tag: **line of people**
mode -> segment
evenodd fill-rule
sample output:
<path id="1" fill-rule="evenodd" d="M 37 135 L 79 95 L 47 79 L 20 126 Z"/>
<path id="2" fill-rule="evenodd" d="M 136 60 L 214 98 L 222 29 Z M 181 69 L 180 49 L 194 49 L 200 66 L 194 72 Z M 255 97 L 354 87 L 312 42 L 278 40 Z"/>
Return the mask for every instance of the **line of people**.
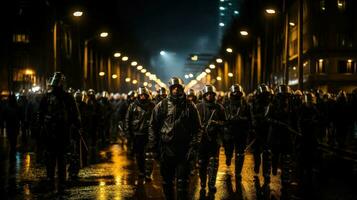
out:
<path id="1" fill-rule="evenodd" d="M 152 173 L 155 159 L 159 162 L 165 199 L 175 199 L 175 187 L 176 189 L 176 199 L 188 199 L 189 182 L 192 171 L 198 166 L 200 182 L 200 196 L 214 198 L 216 191 L 216 180 L 219 162 L 219 151 L 222 145 L 226 158 L 226 165 L 230 166 L 234 156 L 235 166 L 234 172 L 237 187 L 241 186 L 243 165 L 246 152 L 251 149 L 254 156 L 254 165 L 255 179 L 257 179 L 261 168 L 264 179 L 264 187 L 268 188 L 271 175 L 276 176 L 281 170 L 282 195 L 286 197 L 294 175 L 305 194 L 309 194 L 313 165 L 316 161 L 317 143 L 326 143 L 343 148 L 347 147 L 349 138 L 354 137 L 357 129 L 356 121 L 357 101 L 357 89 L 349 95 L 342 91 L 335 96 L 318 90 L 313 92 L 292 91 L 287 85 L 281 85 L 273 89 L 264 84 L 259 85 L 254 92 L 246 95 L 244 89 L 238 84 L 233 84 L 224 97 L 211 85 L 205 85 L 201 91 L 195 92 L 192 88 L 184 93 L 185 85 L 180 78 L 174 77 L 169 80 L 169 91 L 161 87 L 155 98 L 146 87 L 139 87 L 137 91 L 131 91 L 126 95 L 98 93 L 91 89 L 87 91 L 64 90 L 65 76 L 57 71 L 49 81 L 49 90 L 44 94 L 31 94 L 27 100 L 25 95 L 17 99 L 12 93 L 6 101 L 1 101 L 0 110 L 1 114 L 0 127 L 2 133 L 5 126 L 10 145 L 10 160 L 15 157 L 17 136 L 21 133 L 24 137 L 30 135 L 36 139 L 37 159 L 45 162 L 49 181 L 54 182 L 56 162 L 58 169 L 59 190 L 63 191 L 66 178 L 66 165 L 69 164 L 69 177 L 75 181 L 78 177 L 79 169 L 88 163 L 88 152 L 99 145 L 103 147 L 118 138 L 128 146 L 128 156 L 134 156 L 138 167 L 139 177 L 149 183 L 152 179 Z"/>

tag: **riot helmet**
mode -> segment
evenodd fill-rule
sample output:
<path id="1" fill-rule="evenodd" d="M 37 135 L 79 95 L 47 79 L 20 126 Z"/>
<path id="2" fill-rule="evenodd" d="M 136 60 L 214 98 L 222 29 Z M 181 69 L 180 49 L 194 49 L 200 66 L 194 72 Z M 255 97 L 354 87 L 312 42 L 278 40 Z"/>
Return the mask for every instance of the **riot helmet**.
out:
<path id="1" fill-rule="evenodd" d="M 74 94 L 74 98 L 76 102 L 81 102 L 82 100 L 82 94 L 80 90 L 77 90 Z"/>
<path id="2" fill-rule="evenodd" d="M 242 98 L 240 97 L 244 96 L 244 91 L 241 85 L 237 84 L 233 84 L 230 88 L 229 95 L 230 98 Z"/>
<path id="3" fill-rule="evenodd" d="M 65 83 L 65 77 L 63 73 L 59 72 L 55 72 L 53 76 L 50 79 L 49 84 L 51 87 L 58 88 L 63 88 Z"/>

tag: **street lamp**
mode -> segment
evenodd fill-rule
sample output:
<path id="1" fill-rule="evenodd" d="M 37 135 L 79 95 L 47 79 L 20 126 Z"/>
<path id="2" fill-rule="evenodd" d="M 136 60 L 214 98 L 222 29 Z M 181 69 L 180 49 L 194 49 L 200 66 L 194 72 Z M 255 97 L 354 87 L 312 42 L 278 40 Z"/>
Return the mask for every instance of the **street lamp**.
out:
<path id="1" fill-rule="evenodd" d="M 142 73 L 146 73 L 148 71 L 146 69 L 142 69 L 141 72 Z"/>
<path id="2" fill-rule="evenodd" d="M 165 54 L 166 56 L 166 52 L 162 50 L 161 52 L 160 50 L 160 55 L 164 56 Z"/>
<path id="3" fill-rule="evenodd" d="M 125 80 L 125 82 L 130 82 L 131 80 L 131 78 L 127 77 Z"/>
<path id="4" fill-rule="evenodd" d="M 210 67 L 208 68 L 215 69 L 216 66 L 214 64 L 210 64 L 209 66 Z"/>
<path id="5" fill-rule="evenodd" d="M 100 35 L 100 37 L 104 38 L 108 37 L 109 33 L 108 35 L 108 32 L 101 32 Z"/>
<path id="6" fill-rule="evenodd" d="M 189 75 L 187 74 L 184 75 L 185 79 L 189 79 Z"/>
<path id="7" fill-rule="evenodd" d="M 241 30 L 240 33 L 242 36 L 247 36 L 248 34 L 248 32 L 244 30 Z"/>
<path id="8" fill-rule="evenodd" d="M 136 67 L 138 63 L 136 61 L 132 61 L 134 62 L 131 62 L 131 66 L 135 67 L 135 65 Z"/>
<path id="9" fill-rule="evenodd" d="M 114 57 L 118 58 L 119 57 L 121 56 L 121 53 L 117 52 L 115 54 L 114 52 Z"/>
<path id="10" fill-rule="evenodd" d="M 123 62 L 128 61 L 129 58 L 127 56 L 123 56 L 122 59 L 122 61 L 125 61 Z"/>
<path id="11" fill-rule="evenodd" d="M 105 72 L 99 72 L 99 76 L 101 76 L 101 77 L 105 75 Z"/>
<path id="12" fill-rule="evenodd" d="M 216 61 L 218 63 L 222 63 L 224 61 L 220 58 L 217 58 Z"/>
<path id="13" fill-rule="evenodd" d="M 112 77 L 112 79 L 116 79 L 118 76 L 115 74 L 113 74 Z"/>
<path id="14" fill-rule="evenodd" d="M 289 25 L 292 27 L 296 26 L 295 25 L 295 23 L 293 22 L 289 22 Z"/>
<path id="15" fill-rule="evenodd" d="M 232 48 L 228 48 L 227 47 L 226 52 L 231 53 L 233 52 L 233 49 Z"/>
<path id="16" fill-rule="evenodd" d="M 211 73 L 211 71 L 208 67 L 205 71 L 207 73 Z"/>
<path id="17" fill-rule="evenodd" d="M 191 57 L 192 62 L 193 61 L 197 61 L 198 60 L 198 56 L 196 55 L 195 55 Z"/>
<path id="18" fill-rule="evenodd" d="M 142 67 L 144 66 L 141 65 L 137 66 L 136 70 L 137 69 L 138 70 L 142 70 L 144 68 Z"/>
<path id="19" fill-rule="evenodd" d="M 219 81 L 221 81 L 223 79 L 219 76 L 218 75 L 216 79 Z"/>
<path id="20" fill-rule="evenodd" d="M 268 8 L 265 10 L 267 14 L 272 15 L 276 13 L 276 10 L 271 8 Z"/>
<path id="21" fill-rule="evenodd" d="M 76 17 L 80 17 L 84 14 L 83 13 L 82 11 L 75 11 L 74 13 L 73 11 L 73 16 Z"/>
<path id="22" fill-rule="evenodd" d="M 228 77 L 233 77 L 233 73 L 229 72 L 228 75 Z"/>
<path id="23" fill-rule="evenodd" d="M 189 76 L 189 78 L 193 78 L 193 74 L 191 73 L 187 76 Z"/>

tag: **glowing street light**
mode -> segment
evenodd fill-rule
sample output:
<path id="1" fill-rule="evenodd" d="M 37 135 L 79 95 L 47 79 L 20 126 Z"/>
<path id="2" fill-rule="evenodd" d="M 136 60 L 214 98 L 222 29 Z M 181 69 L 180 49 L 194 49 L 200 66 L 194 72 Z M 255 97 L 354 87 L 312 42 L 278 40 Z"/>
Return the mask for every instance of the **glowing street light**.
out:
<path id="1" fill-rule="evenodd" d="M 108 32 L 102 32 L 101 34 L 100 32 L 100 37 L 104 38 L 108 37 L 109 33 L 108 35 Z"/>
<path id="2" fill-rule="evenodd" d="M 144 81 L 143 86 L 147 87 L 145 86 L 148 86 L 148 84 L 149 83 L 145 82 Z"/>
<path id="3" fill-rule="evenodd" d="M 133 80 L 132 83 L 133 84 L 137 84 L 139 82 L 137 80 Z"/>
<path id="4" fill-rule="evenodd" d="M 295 25 L 295 23 L 293 22 L 289 22 L 289 25 L 292 27 L 296 26 Z"/>
<path id="5" fill-rule="evenodd" d="M 207 73 L 211 73 L 211 71 L 208 67 L 205 71 Z"/>
<path id="6" fill-rule="evenodd" d="M 145 75 L 145 76 L 150 77 L 151 73 L 150 72 L 146 72 Z"/>
<path id="7" fill-rule="evenodd" d="M 187 74 L 184 75 L 185 79 L 189 79 L 189 75 Z"/>
<path id="8" fill-rule="evenodd" d="M 265 10 L 267 14 L 272 15 L 276 13 L 276 10 L 271 8 L 269 8 Z"/>
<path id="9" fill-rule="evenodd" d="M 240 34 L 243 36 L 247 36 L 248 34 L 248 32 L 244 30 L 240 31 Z"/>
<path id="10" fill-rule="evenodd" d="M 104 76 L 105 74 L 105 72 L 99 72 L 99 76 Z"/>
<path id="11" fill-rule="evenodd" d="M 348 63 L 352 63 L 354 61 L 352 59 L 348 59 Z"/>
<path id="12" fill-rule="evenodd" d="M 191 72 L 189 75 L 190 78 L 193 78 L 193 74 Z"/>
<path id="13" fill-rule="evenodd" d="M 216 61 L 218 63 L 222 63 L 224 61 L 220 58 L 217 58 Z"/>
<path id="14" fill-rule="evenodd" d="M 131 80 L 131 78 L 127 77 L 125 80 L 125 82 L 130 82 Z"/>
<path id="15" fill-rule="evenodd" d="M 223 79 L 219 76 L 218 75 L 216 79 L 219 81 L 221 81 Z"/>
<path id="16" fill-rule="evenodd" d="M 166 52 L 162 50 L 161 52 L 160 50 L 160 55 L 164 56 L 165 54 L 166 56 Z"/>
<path id="17" fill-rule="evenodd" d="M 228 48 L 227 47 L 226 52 L 231 53 L 233 52 L 233 49 L 232 48 Z"/>
<path id="18" fill-rule="evenodd" d="M 134 62 L 131 62 L 131 66 L 135 67 L 135 65 L 136 67 L 138 63 L 136 61 L 132 61 Z"/>
<path id="19" fill-rule="evenodd" d="M 229 72 L 228 75 L 228 77 L 233 77 L 233 73 Z"/>
<path id="20" fill-rule="evenodd" d="M 146 73 L 148 71 L 146 69 L 142 69 L 141 72 L 142 73 Z"/>
<path id="21" fill-rule="evenodd" d="M 76 17 L 80 17 L 84 14 L 83 13 L 82 11 L 75 11 L 74 13 L 73 11 L 73 16 Z"/>
<path id="22" fill-rule="evenodd" d="M 210 64 L 209 66 L 210 67 L 208 68 L 215 69 L 216 66 L 214 64 Z"/>
<path id="23" fill-rule="evenodd" d="M 112 79 L 114 79 L 118 78 L 118 75 L 117 74 L 113 74 L 112 77 Z"/>
<path id="24" fill-rule="evenodd" d="M 198 56 L 196 55 L 195 55 L 191 57 L 192 62 L 193 61 L 197 61 L 198 60 Z"/>
<path id="25" fill-rule="evenodd" d="M 119 57 L 121 56 L 121 53 L 117 52 L 115 54 L 114 52 L 114 57 L 118 58 Z"/>
<path id="26" fill-rule="evenodd" d="M 144 68 L 142 67 L 144 66 L 141 65 L 137 66 L 136 70 L 137 69 L 138 70 L 142 70 Z"/>
<path id="27" fill-rule="evenodd" d="M 129 58 L 127 56 L 123 56 L 122 59 L 122 61 L 128 61 Z"/>

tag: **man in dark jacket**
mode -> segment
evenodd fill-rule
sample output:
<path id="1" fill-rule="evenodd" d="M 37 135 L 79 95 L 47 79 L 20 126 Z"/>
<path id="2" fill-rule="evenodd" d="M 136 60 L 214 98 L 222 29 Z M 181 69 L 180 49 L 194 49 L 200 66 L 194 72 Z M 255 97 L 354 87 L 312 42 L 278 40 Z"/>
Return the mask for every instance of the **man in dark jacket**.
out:
<path id="1" fill-rule="evenodd" d="M 55 176 L 56 161 L 58 168 L 58 177 L 59 181 L 58 188 L 59 192 L 62 192 L 64 188 L 64 184 L 66 177 L 66 168 L 65 155 L 67 152 L 67 147 L 70 141 L 70 127 L 73 126 L 80 128 L 79 116 L 73 96 L 64 91 L 63 87 L 65 79 L 64 75 L 60 72 L 56 72 L 52 78 L 50 83 L 51 89 L 45 95 L 40 102 L 39 115 L 39 121 L 43 129 L 43 137 L 45 137 L 46 145 L 45 149 L 46 153 L 46 164 L 47 178 L 52 182 Z"/>
<path id="2" fill-rule="evenodd" d="M 229 150 L 232 152 L 227 152 L 226 155 L 227 159 L 232 156 L 234 147 L 235 149 L 235 175 L 237 183 L 241 182 L 242 176 L 241 178 L 241 173 L 243 166 L 244 161 L 247 138 L 249 133 L 251 116 L 250 108 L 246 101 L 244 97 L 244 92 L 242 87 L 238 84 L 233 84 L 230 89 L 229 98 L 225 108 L 227 119 L 227 124 L 225 128 L 225 134 L 228 134 L 232 140 L 233 147 Z"/>
<path id="3" fill-rule="evenodd" d="M 177 181 L 176 185 L 177 191 L 177 199 L 189 199 L 188 193 L 190 166 L 190 160 L 194 159 L 194 155 L 197 150 L 200 139 L 200 131 L 201 125 L 198 112 L 196 106 L 192 103 L 186 100 L 186 96 L 184 92 L 184 88 L 183 81 L 176 77 L 171 78 L 169 83 L 170 89 L 170 94 L 168 98 L 163 100 L 155 106 L 151 117 L 149 133 L 149 141 L 148 146 L 152 151 L 156 151 L 159 158 L 161 167 L 160 168 L 163 179 L 163 188 L 166 199 L 174 199 L 174 186 L 175 174 Z"/>
<path id="4" fill-rule="evenodd" d="M 201 142 L 199 150 L 199 158 L 198 158 L 200 167 L 199 171 L 201 183 L 201 187 L 200 194 L 202 197 L 205 196 L 206 190 L 207 174 L 208 176 L 208 181 L 209 197 L 214 196 L 216 189 L 215 184 L 218 170 L 219 162 L 219 153 L 220 145 L 219 141 L 222 137 L 221 133 L 223 132 L 223 124 L 225 120 L 225 113 L 224 109 L 222 105 L 216 102 L 216 91 L 213 85 L 206 85 L 203 90 L 203 102 L 196 104 L 200 115 L 201 122 L 203 126 L 203 133 Z"/>
<path id="5" fill-rule="evenodd" d="M 145 163 L 145 149 L 148 140 L 149 124 L 152 111 L 155 105 L 150 99 L 150 94 L 149 90 L 145 87 L 138 87 L 138 98 L 134 102 L 130 104 L 126 116 L 125 124 L 126 130 L 126 135 L 130 135 L 127 137 L 133 138 L 134 145 L 133 148 L 135 156 L 139 171 L 139 178 L 141 179 L 145 177 L 146 181 L 151 181 L 151 170 L 145 170 L 153 167 L 145 166 L 154 164 L 152 163 Z"/>

